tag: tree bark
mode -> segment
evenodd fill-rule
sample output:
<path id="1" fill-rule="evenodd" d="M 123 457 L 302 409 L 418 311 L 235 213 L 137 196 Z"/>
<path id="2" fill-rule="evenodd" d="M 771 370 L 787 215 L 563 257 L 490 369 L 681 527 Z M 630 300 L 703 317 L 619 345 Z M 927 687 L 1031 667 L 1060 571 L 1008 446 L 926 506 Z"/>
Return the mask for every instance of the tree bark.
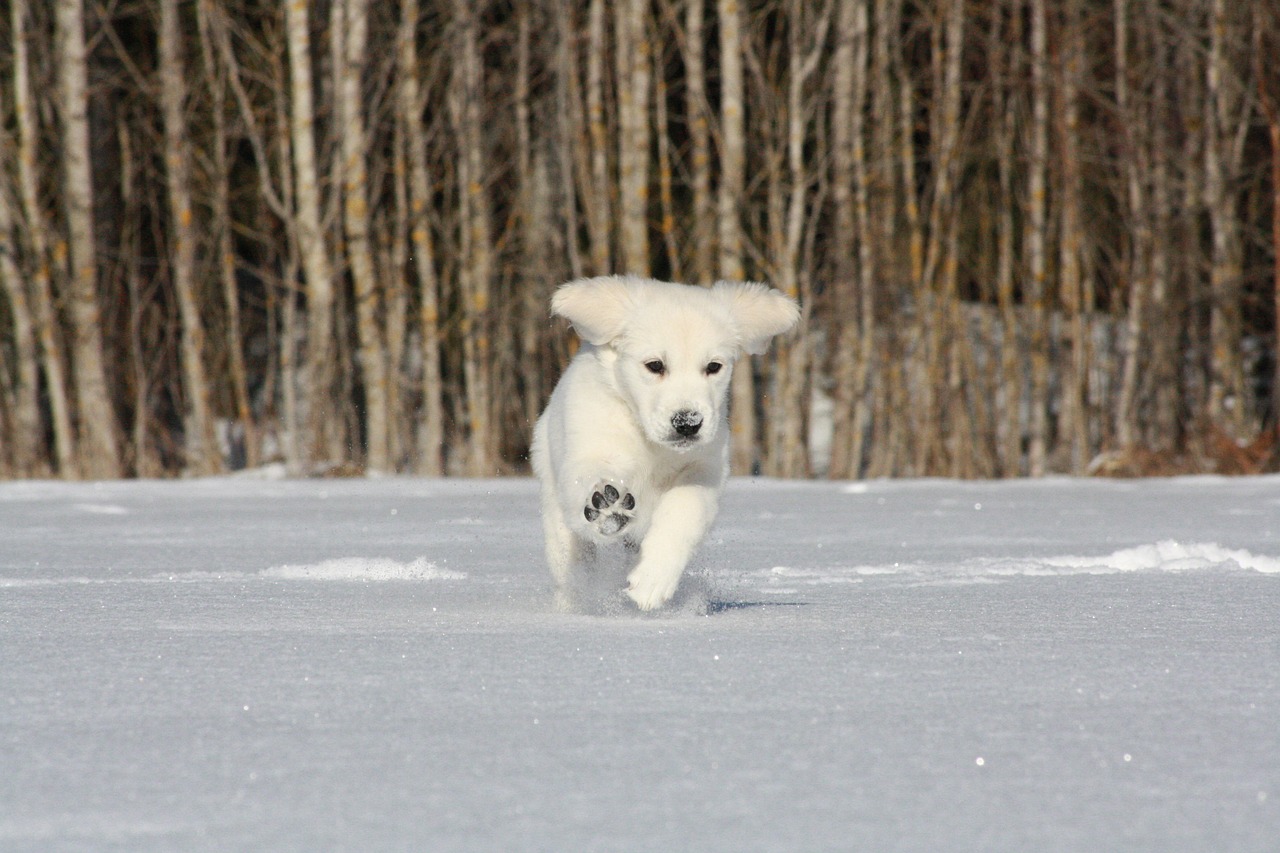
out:
<path id="1" fill-rule="evenodd" d="M 422 104 L 419 92 L 419 66 L 416 48 L 416 35 L 419 16 L 419 0 L 401 0 L 401 18 L 397 44 L 399 74 L 398 105 L 406 130 L 409 168 L 410 233 L 415 271 L 419 289 L 419 330 L 421 338 L 422 388 L 418 428 L 418 474 L 437 476 L 443 473 L 444 411 L 441 371 L 439 301 L 440 288 L 435 265 L 436 254 L 429 216 L 431 201 L 431 178 L 427 164 L 426 143 L 422 131 Z"/>
<path id="2" fill-rule="evenodd" d="M 106 375 L 102 334 L 102 314 L 97 291 L 97 253 L 94 221 L 92 168 L 89 146 L 87 63 L 82 0 L 57 0 L 59 103 L 62 126 L 62 160 L 67 223 L 67 254 L 70 277 L 69 305 L 73 336 L 72 344 L 81 440 L 81 474 L 91 479 L 117 478 L 123 472 L 117 440 L 117 423 Z"/>
<path id="3" fill-rule="evenodd" d="M 856 388 L 857 363 L 855 342 L 858 282 L 856 264 L 858 250 L 854 195 L 855 98 L 856 60 L 863 55 L 856 48 L 859 36 L 858 8 L 863 0 L 840 0 L 837 15 L 836 41 L 832 61 L 832 193 L 834 209 L 833 252 L 834 273 L 832 314 L 835 348 L 831 365 L 834 387 L 832 440 L 829 476 L 836 478 L 857 477 L 858 463 L 853 450 L 858 403 Z"/>
<path id="4" fill-rule="evenodd" d="M 809 218 L 807 209 L 811 180 L 805 157 L 805 143 L 813 107 L 806 91 L 826 45 L 831 6 L 825 3 L 813 16 L 805 15 L 805 3 L 792 0 L 787 7 L 789 31 L 787 107 L 786 120 L 786 155 L 789 190 L 786 206 L 777 285 L 787 295 L 807 306 L 807 289 L 802 283 L 806 273 L 801 270 L 801 248 Z M 774 407 L 766 431 L 768 452 L 765 459 L 766 470 L 774 476 L 801 476 L 809 471 L 804 411 L 808 357 L 804 313 L 797 332 L 779 340 L 776 345 Z"/>
<path id="5" fill-rule="evenodd" d="M 297 211 L 296 226 L 307 300 L 306 390 L 308 411 L 307 435 L 304 452 L 311 463 L 335 462 L 342 456 L 333 419 L 336 414 L 331 406 L 335 390 L 334 302 L 335 296 L 333 272 L 320 212 L 320 181 L 314 134 L 314 81 L 312 71 L 309 26 L 310 0 L 295 0 L 286 4 L 285 13 L 290 75 L 290 135 Z"/>
<path id="6" fill-rule="evenodd" d="M 1273 427 L 1280 436 L 1280 83 L 1273 75 L 1267 76 L 1268 59 L 1280 45 L 1280 16 L 1271 4 L 1258 0 L 1254 0 L 1253 7 L 1253 71 L 1258 89 L 1259 102 L 1267 128 L 1270 147 L 1271 196 L 1271 226 L 1273 322 L 1274 334 L 1273 370 L 1270 393 L 1271 407 L 1270 415 Z"/>
<path id="7" fill-rule="evenodd" d="M 242 432 L 245 467 L 255 469 L 260 463 L 257 430 L 253 415 L 244 356 L 245 339 L 241 317 L 239 288 L 237 282 L 237 262 L 232 231 L 230 191 L 232 180 L 232 166 L 228 153 L 228 133 L 226 125 L 226 98 L 229 78 L 234 71 L 231 67 L 219 68 L 217 57 L 219 44 L 225 32 L 211 0 L 199 0 L 196 7 L 205 74 L 212 98 L 213 152 L 212 227 L 217 236 L 217 267 L 226 314 L 226 329 L 224 342 L 227 352 L 230 380 L 237 420 Z"/>
<path id="8" fill-rule="evenodd" d="M 1046 473 L 1049 436 L 1048 409 L 1049 371 L 1047 236 L 1048 236 L 1047 191 L 1049 128 L 1049 92 L 1047 18 L 1046 0 L 1031 0 L 1031 21 L 1032 112 L 1028 212 L 1028 221 L 1025 237 L 1028 271 L 1028 286 L 1031 315 L 1030 352 L 1032 371 L 1029 432 L 1028 469 L 1031 476 L 1040 477 Z"/>
<path id="9" fill-rule="evenodd" d="M 389 392 L 384 338 L 380 321 L 381 291 L 377 278 L 370 239 L 365 122 L 363 112 L 363 81 L 368 29 L 368 0 L 342 0 L 344 4 L 345 54 L 338 78 L 342 133 L 341 142 L 343 161 L 343 220 L 354 287 L 357 317 L 358 352 L 365 406 L 366 468 L 372 471 L 386 472 L 391 470 Z"/>
<path id="10" fill-rule="evenodd" d="M 171 252 L 171 282 L 177 296 L 182 332 L 180 347 L 186 410 L 184 414 L 187 466 L 190 473 L 201 476 L 217 473 L 222 466 L 214 431 L 209 390 L 204 364 L 205 333 L 196 285 L 194 220 L 192 207 L 190 155 L 185 111 L 187 99 L 185 69 L 181 51 L 183 37 L 177 0 L 160 0 L 159 57 L 160 96 L 163 118 Z"/>
<path id="11" fill-rule="evenodd" d="M 39 367 L 36 326 L 26 284 L 26 277 L 18 267 L 14 224 L 17 218 L 11 207 L 8 193 L 0 187 L 0 289 L 7 295 L 13 331 L 13 352 L 16 363 L 13 377 L 4 376 L 2 381 L 13 381 L 13 415 L 11 440 L 7 442 L 12 470 L 19 476 L 34 476 L 44 471 L 41 446 L 39 397 Z M 14 153 L 7 133 L 0 131 L 0 167 L 7 172 L 14 158 Z M 0 100 L 0 115 L 4 115 L 3 104 Z"/>
<path id="12" fill-rule="evenodd" d="M 688 0 L 686 11 L 685 65 L 687 121 L 689 125 L 692 209 L 693 277 L 697 283 L 709 284 L 714 277 L 716 242 L 715 203 L 712 193 L 711 156 L 711 118 L 706 88 L 706 75 L 704 33 L 705 0 Z"/>
<path id="13" fill-rule="evenodd" d="M 742 256 L 742 230 L 740 211 L 745 191 L 745 138 L 743 52 L 739 0 L 717 0 L 719 27 L 721 85 L 721 168 L 717 207 L 719 253 L 718 274 L 722 280 L 738 281 L 746 277 Z M 752 358 L 744 357 L 738 364 L 732 380 L 731 425 L 731 467 L 736 474 L 753 473 L 757 454 L 757 429 L 755 407 L 755 387 Z"/>
<path id="14" fill-rule="evenodd" d="M 587 97 L 587 115 L 591 154 L 591 193 L 586 201 L 588 228 L 591 240 L 591 256 L 594 275 L 603 275 L 611 272 L 611 240 L 612 232 L 608 164 L 608 128 L 606 122 L 604 99 L 605 39 L 605 0 L 591 0 L 588 16 Z"/>
<path id="15" fill-rule="evenodd" d="M 1021 42 L 1021 27 L 1011 21 L 1008 30 L 998 23 L 992 31 L 993 75 L 995 79 L 995 131 L 999 182 L 996 248 L 996 297 L 1001 319 L 1000 360 L 1002 390 L 1000 396 L 1003 416 L 997 431 L 998 454 L 1001 476 L 1013 477 L 1022 474 L 1022 404 L 1023 376 L 1020 366 L 1020 324 L 1018 320 L 1014 281 L 1015 253 L 1015 208 L 1016 204 L 1014 148 L 1015 130 L 1017 123 L 1017 99 L 1011 83 L 1016 74 L 1017 54 L 1010 46 Z"/>
<path id="16" fill-rule="evenodd" d="M 1250 399 L 1246 387 L 1242 357 L 1243 242 L 1236 207 L 1239 201 L 1230 186 L 1238 173 L 1242 132 L 1247 126 L 1249 108 L 1232 70 L 1229 36 L 1239 30 L 1230 17 L 1227 0 L 1211 0 L 1209 52 L 1206 63 L 1206 99 L 1205 190 L 1211 233 L 1210 301 L 1211 357 L 1209 400 L 1209 419 L 1230 438 L 1239 441 L 1250 441 Z"/>
<path id="17" fill-rule="evenodd" d="M 1126 141 L 1127 153 L 1124 162 L 1129 239 L 1125 263 L 1125 277 L 1130 285 L 1125 317 L 1125 329 L 1116 417 L 1116 440 L 1120 451 L 1127 455 L 1137 449 L 1140 435 L 1137 405 L 1143 344 L 1147 331 L 1147 304 L 1150 291 L 1147 258 L 1149 245 L 1148 208 L 1142 171 L 1142 142 L 1137 135 L 1144 122 L 1133 106 L 1130 79 L 1130 0 L 1114 0 L 1115 51 L 1115 87 L 1118 118 Z"/>
<path id="18" fill-rule="evenodd" d="M 1080 94 L 1083 83 L 1083 23 L 1079 0 L 1067 0 L 1064 6 L 1065 25 L 1061 40 L 1060 107 L 1058 111 L 1060 148 L 1059 171 L 1061 182 L 1059 260 L 1059 272 L 1069 358 L 1063 366 L 1062 409 L 1072 475 L 1083 475 L 1092 457 L 1088 421 L 1088 312 L 1090 308 L 1085 299 L 1086 284 L 1083 263 L 1085 255 L 1083 195 L 1084 191 L 1080 149 Z"/>
<path id="19" fill-rule="evenodd" d="M 619 0 L 615 6 L 615 56 L 617 67 L 619 234 L 621 249 L 621 272 L 648 277 L 650 270 L 648 228 L 650 121 L 649 112 L 651 81 L 650 44 L 648 34 L 647 0 Z"/>
<path id="20" fill-rule="evenodd" d="M 485 187 L 485 148 L 481 114 L 483 73 L 480 61 L 475 13 L 469 0 L 454 0 L 456 60 L 451 82 L 450 109 L 459 151 L 458 174 L 462 260 L 461 281 L 463 306 L 462 326 L 468 429 L 468 472 L 473 476 L 493 476 L 496 472 L 496 433 L 492 425 L 493 402 L 491 398 L 489 373 L 492 350 L 489 328 L 491 275 L 493 266 L 489 203 Z"/>
<path id="21" fill-rule="evenodd" d="M 37 163 L 39 142 L 33 91 L 31 84 L 28 40 L 33 37 L 27 30 L 29 15 L 29 0 L 13 0 L 10 11 L 14 45 L 13 67 L 15 112 L 18 131 L 18 182 L 30 260 L 29 269 L 34 314 L 53 432 L 56 469 L 61 478 L 74 478 L 79 475 L 77 439 L 73 424 L 66 371 L 66 355 L 58 327 L 48 241 L 48 223 L 39 202 Z"/>

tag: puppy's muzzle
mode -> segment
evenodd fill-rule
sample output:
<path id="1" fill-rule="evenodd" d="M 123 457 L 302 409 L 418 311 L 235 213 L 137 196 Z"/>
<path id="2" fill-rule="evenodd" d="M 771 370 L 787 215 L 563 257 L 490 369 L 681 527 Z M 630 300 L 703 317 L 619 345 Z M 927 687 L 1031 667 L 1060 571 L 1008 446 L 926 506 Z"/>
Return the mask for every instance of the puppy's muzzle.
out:
<path id="1" fill-rule="evenodd" d="M 684 438 L 692 438 L 696 436 L 703 424 L 703 417 L 699 412 L 688 410 L 680 410 L 671 419 L 672 427 L 677 434 Z"/>

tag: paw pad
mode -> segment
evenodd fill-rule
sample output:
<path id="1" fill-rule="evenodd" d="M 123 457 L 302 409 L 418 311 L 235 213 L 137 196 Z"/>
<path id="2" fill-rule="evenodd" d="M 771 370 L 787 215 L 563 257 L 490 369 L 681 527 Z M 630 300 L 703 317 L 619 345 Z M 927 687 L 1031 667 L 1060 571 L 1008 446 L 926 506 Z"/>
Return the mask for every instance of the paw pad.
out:
<path id="1" fill-rule="evenodd" d="M 630 522 L 635 505 L 635 500 L 633 494 L 620 492 L 613 484 L 603 484 L 592 493 L 589 504 L 584 507 L 584 517 L 590 522 L 594 523 L 601 534 L 610 535 L 618 533 Z"/>

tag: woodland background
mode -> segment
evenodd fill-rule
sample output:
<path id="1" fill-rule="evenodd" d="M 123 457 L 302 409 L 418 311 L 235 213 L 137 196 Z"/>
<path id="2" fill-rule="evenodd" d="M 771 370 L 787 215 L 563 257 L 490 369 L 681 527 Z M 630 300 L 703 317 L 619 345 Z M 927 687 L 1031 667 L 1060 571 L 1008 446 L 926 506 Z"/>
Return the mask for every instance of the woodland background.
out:
<path id="1" fill-rule="evenodd" d="M 734 377 L 734 469 L 784 476 L 1013 476 L 1069 473 L 1245 472 L 1277 468 L 1280 282 L 1280 6 L 1267 0 L 298 0 L 0 0 L 0 475 L 98 478 L 210 473 L 282 460 L 293 474 L 393 471 L 485 475 L 525 471 L 530 428 L 573 344 L 566 326 L 548 319 L 549 293 L 570 278 L 623 271 L 681 281 L 763 279 L 801 299 L 803 327 Z"/>

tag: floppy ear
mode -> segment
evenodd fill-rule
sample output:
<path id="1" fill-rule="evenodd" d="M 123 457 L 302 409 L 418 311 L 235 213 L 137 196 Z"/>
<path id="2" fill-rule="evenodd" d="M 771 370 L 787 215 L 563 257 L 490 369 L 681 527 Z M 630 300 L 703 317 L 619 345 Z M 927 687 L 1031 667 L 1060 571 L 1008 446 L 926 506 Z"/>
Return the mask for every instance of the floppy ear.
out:
<path id="1" fill-rule="evenodd" d="M 769 341 L 773 336 L 788 331 L 797 324 L 800 314 L 798 304 L 780 291 L 763 284 L 748 282 L 731 282 L 719 281 L 713 287 L 713 292 L 727 303 L 738 328 L 740 347 L 748 354 L 761 354 L 767 349 Z"/>
<path id="2" fill-rule="evenodd" d="M 582 339 L 593 345 L 604 345 L 616 339 L 622 332 L 626 318 L 632 310 L 634 299 L 633 289 L 629 280 L 619 276 L 604 276 L 578 280 L 559 286 L 551 301 L 552 314 L 568 319 Z"/>

